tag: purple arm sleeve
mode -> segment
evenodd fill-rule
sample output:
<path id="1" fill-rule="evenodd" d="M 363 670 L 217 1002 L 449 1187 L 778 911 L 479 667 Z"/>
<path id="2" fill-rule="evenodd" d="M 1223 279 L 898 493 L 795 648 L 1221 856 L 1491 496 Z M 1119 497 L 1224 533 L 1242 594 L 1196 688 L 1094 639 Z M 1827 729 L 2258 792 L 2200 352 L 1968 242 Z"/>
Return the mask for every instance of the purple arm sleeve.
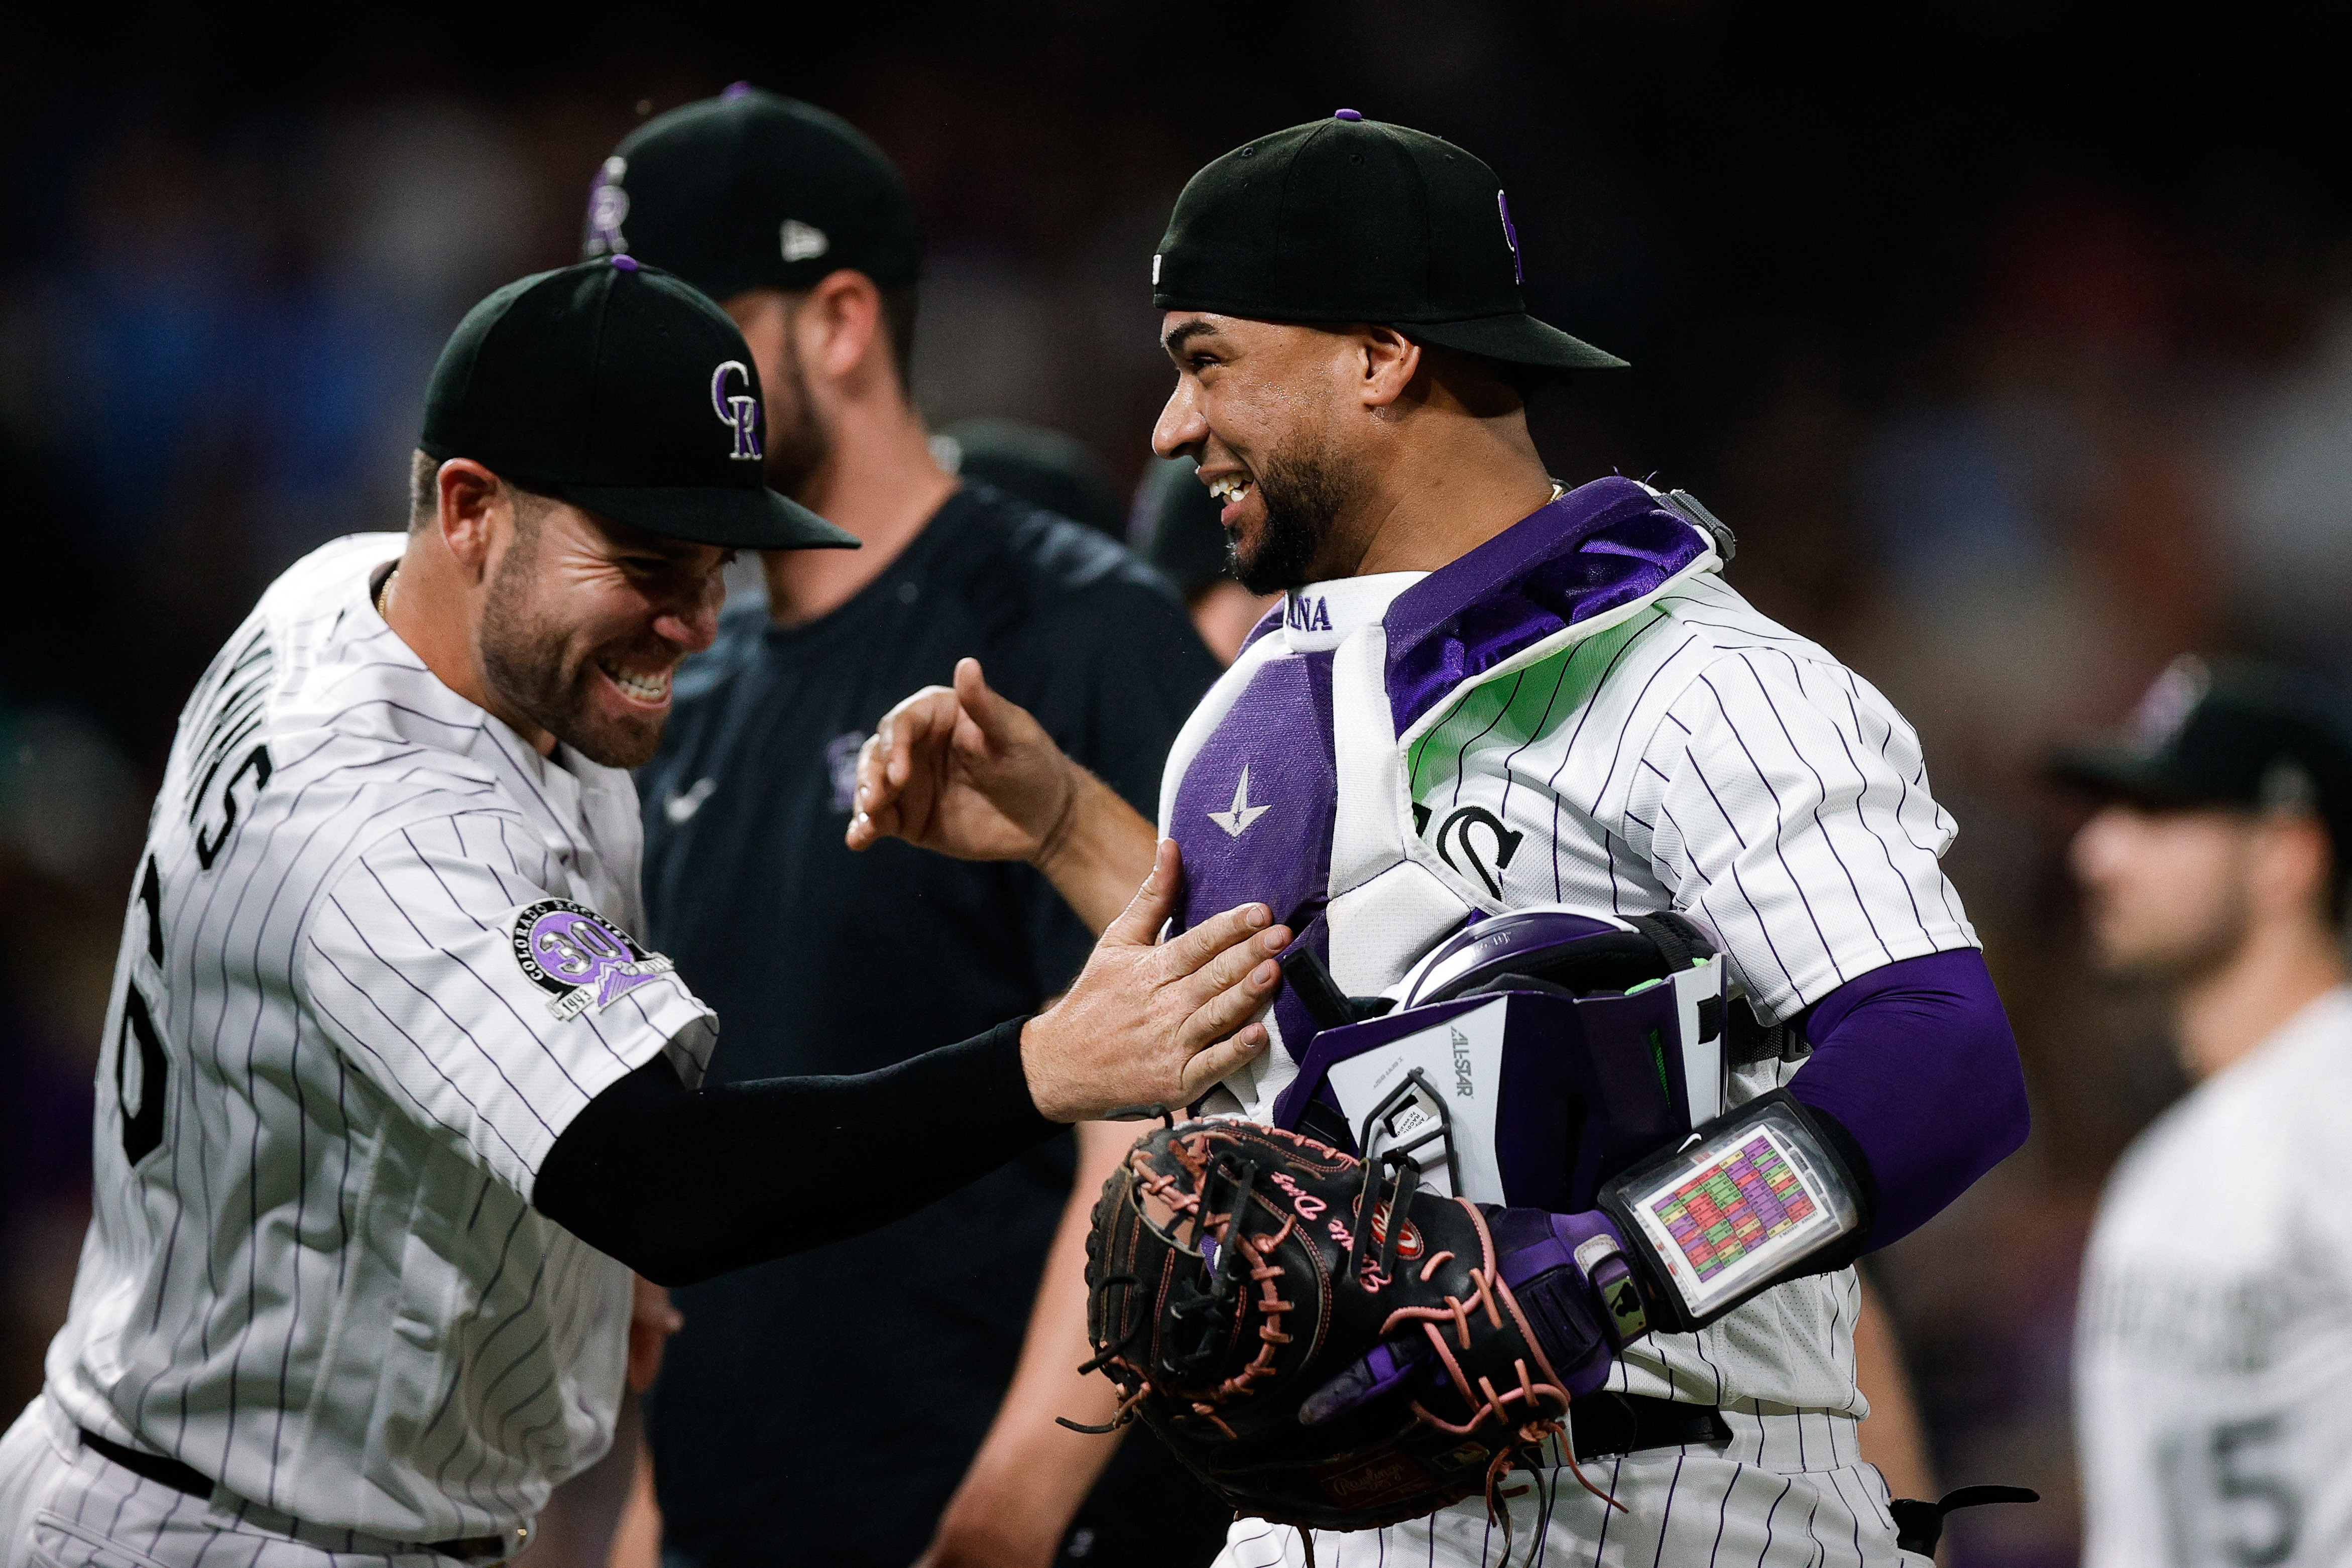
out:
<path id="1" fill-rule="evenodd" d="M 1887 1246 L 1934 1217 L 2025 1139 L 2030 1117 L 2016 1041 L 1979 951 L 1966 947 L 1891 963 L 1846 983 L 1814 1005 L 1803 1023 L 1812 1055 L 1788 1083 L 1791 1097 L 1833 1118 L 1864 1155 L 1875 1189 L 1875 1210 L 1862 1251 Z"/>

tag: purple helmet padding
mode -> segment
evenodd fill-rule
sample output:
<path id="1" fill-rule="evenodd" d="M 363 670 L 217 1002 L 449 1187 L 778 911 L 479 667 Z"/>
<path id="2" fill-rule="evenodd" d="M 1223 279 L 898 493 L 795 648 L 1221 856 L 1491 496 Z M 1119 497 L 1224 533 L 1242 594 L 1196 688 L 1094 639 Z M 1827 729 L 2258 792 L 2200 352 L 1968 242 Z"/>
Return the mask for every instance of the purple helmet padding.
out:
<path id="1" fill-rule="evenodd" d="M 1811 1009 L 1803 1027 L 1812 1055 L 1787 1084 L 1792 1097 L 1838 1121 L 1868 1160 L 1877 1199 L 1864 1249 L 1884 1248 L 1931 1218 L 2025 1140 L 2031 1115 L 2015 1039 L 1979 950 L 1960 948 L 1898 961 L 1870 971 L 1832 991 Z"/>
<path id="2" fill-rule="evenodd" d="M 1511 994 L 1512 1025 L 1528 1030 L 1528 1049 L 1506 1051 L 1496 1125 L 1496 1153 L 1507 1202 L 1562 1211 L 1591 1208 L 1603 1181 L 1688 1132 L 1690 1122 L 1680 1071 L 1662 1069 L 1650 1042 L 1654 1034 L 1669 1062 L 1678 1061 L 1679 1003 L 1672 986 L 1658 986 L 1633 997 L 1587 998 L 1577 1001 L 1538 994 Z"/>
<path id="3" fill-rule="evenodd" d="M 1312 1038 L 1297 1077 L 1277 1097 L 1273 1114 L 1276 1124 L 1295 1128 L 1313 1098 L 1336 1105 L 1326 1086 L 1331 1067 L 1486 1006 L 1506 1006 L 1504 1054 L 1494 1119 L 1495 1151 L 1507 1204 L 1554 1209 L 1589 1209 L 1604 1180 L 1689 1129 L 1678 1073 L 1662 1073 L 1649 1040 L 1654 1032 L 1662 1043 L 1678 1038 L 1679 1008 L 1672 987 L 1655 987 L 1636 996 L 1575 999 L 1536 991 L 1456 998 L 1323 1031 Z"/>
<path id="4" fill-rule="evenodd" d="M 1389 639 L 1386 678 L 1393 721 L 1400 734 L 1457 686 L 1548 636 L 1654 591 L 1711 547 L 1692 525 L 1633 480 L 1611 476 L 1576 488 L 1407 590 L 1391 603 L 1383 618 Z"/>
<path id="5" fill-rule="evenodd" d="M 1399 1010 L 1364 1022 L 1323 1030 L 1314 1036 L 1299 1059 L 1299 1073 L 1277 1097 L 1272 1113 L 1276 1125 L 1295 1129 L 1307 1103 L 1322 1087 L 1331 1066 L 1485 1005 L 1494 998 L 1480 996 L 1426 1008 Z"/>
<path id="6" fill-rule="evenodd" d="M 1593 936 L 1631 932 L 1631 925 L 1560 909 L 1515 910 L 1487 917 L 1464 928 L 1442 943 L 1421 974 L 1408 1004 L 1447 988 L 1455 992 L 1525 965 L 1576 941 Z"/>

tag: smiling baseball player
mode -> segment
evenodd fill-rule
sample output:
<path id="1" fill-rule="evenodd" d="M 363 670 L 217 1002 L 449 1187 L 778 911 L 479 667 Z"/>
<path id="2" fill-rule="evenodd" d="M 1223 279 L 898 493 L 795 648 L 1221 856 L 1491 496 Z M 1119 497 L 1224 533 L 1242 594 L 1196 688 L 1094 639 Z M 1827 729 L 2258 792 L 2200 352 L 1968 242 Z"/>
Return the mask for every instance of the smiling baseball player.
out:
<path id="1" fill-rule="evenodd" d="M 758 375 L 725 315 L 679 281 L 624 258 L 524 278 L 476 307 L 446 348 L 431 384 L 408 532 L 342 538 L 288 570 L 222 651 L 184 710 L 127 914 L 98 1090 L 95 1216 L 43 1393 L 0 1441 L 0 1566 L 508 1558 L 552 1489 L 604 1450 L 621 1396 L 631 1268 L 667 1284 L 772 1258 L 908 1213 L 1082 1115 L 1193 1091 L 1248 1056 L 1283 929 L 1247 909 L 1161 947 L 1150 938 L 1172 907 L 1173 852 L 1054 1009 L 862 1077 L 761 1080 L 698 1090 L 719 1025 L 668 962 L 636 941 L 640 823 L 629 774 L 658 743 L 677 662 L 709 642 L 730 549 L 840 545 L 848 538 L 761 482 Z M 908 984 L 914 956 L 887 953 L 877 932 L 875 984 Z"/>
<path id="2" fill-rule="evenodd" d="M 1347 110 L 1241 146 L 1189 183 L 1151 267 L 1176 386 L 1153 437 L 1160 455 L 1197 458 L 1248 589 L 1288 593 L 1186 726 L 1161 790 L 1162 826 L 1186 850 L 1187 920 L 1244 891 L 1286 915 L 1337 988 L 1286 987 L 1268 1017 L 1281 1047 L 1227 1081 L 1202 1104 L 1344 1143 L 1375 1126 L 1344 1101 L 1348 1062 L 1461 1015 L 1460 985 L 1581 996 L 1557 965 L 1638 954 L 1696 999 L 1681 1012 L 1667 990 L 1577 1016 L 1591 1071 L 1633 1061 L 1621 1103 L 1664 1094 L 1696 1136 L 1675 1181 L 1654 1191 L 1571 1182 L 1632 1127 L 1485 1112 L 1479 1085 L 1561 1069 L 1570 1041 L 1499 1025 L 1497 1080 L 1458 1030 L 1416 1127 L 1450 1100 L 1461 1160 L 1424 1174 L 1479 1189 L 1494 1238 L 1489 1290 L 1517 1295 L 1547 1377 L 1508 1396 L 1565 1420 L 1558 1437 L 1532 1419 L 1497 1451 L 1534 1477 L 1382 1528 L 1317 1531 L 1320 1563 L 1538 1561 L 1893 1563 L 1899 1554 L 1884 1483 L 1858 1453 L 1853 1259 L 1920 1226 L 2023 1139 L 2027 1117 L 2016 1048 L 1958 897 L 1937 863 L 1955 829 L 1930 796 L 1916 736 L 1881 695 L 1818 645 L 1763 618 L 1722 580 L 1730 538 L 1694 500 L 1612 477 L 1570 491 L 1549 479 L 1526 428 L 1524 392 L 1536 378 L 1620 363 L 1525 312 L 1518 235 L 1493 172 L 1458 146 Z M 1082 910 L 1108 911 L 1115 889 L 1066 869 L 1150 841 L 965 664 L 953 692 L 919 693 L 868 743 L 853 844 L 889 831 L 952 850 L 1016 840 Z M 1280 1423 L 1318 1496 L 1254 1508 L 1273 1519 L 1401 1518 L 1394 1497 L 1465 1493 L 1399 1451 L 1316 1468 L 1307 1430 L 1392 1394 L 1451 1394 L 1416 1331 L 1382 1344 Z M 1240 1519 L 1222 1562 L 1242 1568 L 1307 1560 L 1304 1536 L 1261 1518 Z M 1252 1399 L 1255 1371 L 1195 1396 L 1196 1469 L 1214 1468 L 1218 1401 Z"/>

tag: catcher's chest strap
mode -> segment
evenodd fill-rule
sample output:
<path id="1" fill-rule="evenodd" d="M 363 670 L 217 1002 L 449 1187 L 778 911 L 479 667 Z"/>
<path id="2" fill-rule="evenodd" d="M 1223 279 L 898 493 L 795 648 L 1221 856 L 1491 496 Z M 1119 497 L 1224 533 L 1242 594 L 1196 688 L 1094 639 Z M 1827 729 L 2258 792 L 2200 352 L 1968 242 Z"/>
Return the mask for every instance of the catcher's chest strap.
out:
<path id="1" fill-rule="evenodd" d="M 1603 1392 L 1589 1396 L 1571 1404 L 1569 1421 L 1575 1457 L 1580 1463 L 1658 1448 L 1729 1443 L 1732 1433 L 1717 1409 L 1642 1396 Z"/>

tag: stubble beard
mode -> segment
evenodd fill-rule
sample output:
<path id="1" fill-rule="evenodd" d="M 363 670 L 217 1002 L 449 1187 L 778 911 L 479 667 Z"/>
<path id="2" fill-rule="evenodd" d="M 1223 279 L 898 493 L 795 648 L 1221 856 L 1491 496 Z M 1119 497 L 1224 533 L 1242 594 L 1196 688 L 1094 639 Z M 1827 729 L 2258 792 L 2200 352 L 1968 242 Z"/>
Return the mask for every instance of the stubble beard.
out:
<path id="1" fill-rule="evenodd" d="M 485 682 L 507 706 L 593 761 L 610 768 L 635 768 L 651 760 L 658 748 L 667 716 L 610 718 L 595 714 L 589 685 L 597 677 L 591 659 L 583 659 L 576 667 L 566 671 L 567 629 L 541 611 L 533 599 L 538 554 L 536 528 L 524 523 L 524 533 L 502 558 L 486 593 L 480 643 Z"/>
<path id="2" fill-rule="evenodd" d="M 1266 518 L 1254 547 L 1245 549 L 1239 537 L 1229 539 L 1230 568 L 1234 578 L 1251 592 L 1264 594 L 1284 591 L 1315 581 L 1326 570 L 1320 563 L 1339 518 L 1360 491 L 1361 481 L 1311 434 L 1302 434 L 1269 455 L 1254 476 Z"/>
<path id="3" fill-rule="evenodd" d="M 2095 936 L 2092 946 L 2095 967 L 2108 981 L 2130 987 L 2147 986 L 2175 993 L 2197 984 L 2229 965 L 2245 947 L 2252 917 L 2242 888 L 2231 888 L 2215 904 L 2203 909 L 2203 917 L 2195 928 L 2175 934 L 2168 940 L 2146 940 L 2126 946 Z"/>
<path id="4" fill-rule="evenodd" d="M 787 396 L 777 398 L 772 392 L 772 413 L 782 417 L 771 419 L 766 435 L 767 446 L 763 470 L 769 486 L 792 498 L 803 501 L 814 478 L 831 459 L 833 444 L 830 431 L 810 398 L 806 381 L 795 354 L 788 348 L 782 358 Z"/>

